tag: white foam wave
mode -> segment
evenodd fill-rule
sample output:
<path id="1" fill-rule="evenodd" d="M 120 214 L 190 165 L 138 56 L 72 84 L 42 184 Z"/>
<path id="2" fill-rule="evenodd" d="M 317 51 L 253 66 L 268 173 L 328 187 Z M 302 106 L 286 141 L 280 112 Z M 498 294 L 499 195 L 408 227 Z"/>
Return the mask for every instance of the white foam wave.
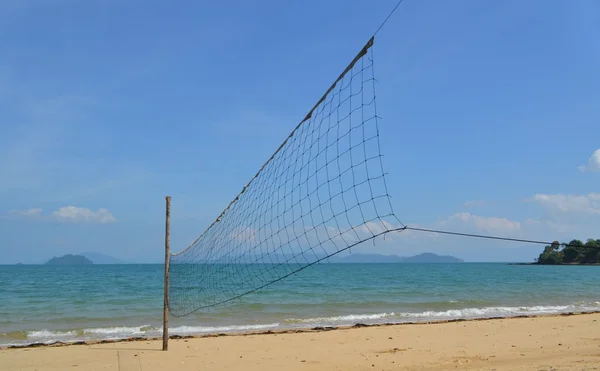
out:
<path id="1" fill-rule="evenodd" d="M 77 335 L 76 331 L 61 331 L 39 330 L 34 331 L 30 331 L 26 333 L 28 339 L 34 340 L 45 341 L 53 341 L 63 339 L 68 339 L 73 337 Z"/>
<path id="2" fill-rule="evenodd" d="M 600 310 L 600 302 L 594 302 L 592 303 L 579 303 L 572 305 L 548 306 L 531 306 L 509 307 L 494 307 L 457 309 L 442 311 L 428 311 L 417 313 L 401 313 L 400 317 L 416 318 L 459 319 L 495 317 L 497 316 L 502 317 L 506 316 L 527 315 L 554 314 L 569 312 L 573 311 L 584 312 Z"/>
<path id="3" fill-rule="evenodd" d="M 251 325 L 243 325 L 221 326 L 210 327 L 200 326 L 182 326 L 176 327 L 169 329 L 170 334 L 188 335 L 199 334 L 212 333 L 243 332 L 258 331 L 278 328 L 281 325 L 278 323 L 271 323 L 273 324 Z"/>
<path id="4" fill-rule="evenodd" d="M 120 327 L 90 328 L 74 331 L 54 331 L 45 329 L 41 330 L 26 331 L 26 340 L 23 340 L 14 342 L 0 343 L 0 346 L 9 346 L 36 343 L 42 343 L 49 344 L 57 342 L 63 342 L 67 343 L 85 340 L 114 340 L 132 337 L 156 337 L 162 335 L 162 327 L 154 327 L 147 325 L 142 326 Z M 263 331 L 280 327 L 280 323 L 272 323 L 270 324 L 244 325 L 214 326 L 181 326 L 170 328 L 171 335 L 199 335 L 217 333 L 229 333 L 242 332 Z"/>
<path id="5" fill-rule="evenodd" d="M 201 326 L 188 325 L 173 327 L 169 330 L 172 335 L 196 335 L 225 333 L 256 332 L 274 329 L 307 328 L 318 326 L 337 326 L 352 325 L 358 323 L 372 324 L 383 323 L 395 323 L 459 319 L 467 319 L 497 317 L 507 317 L 525 315 L 555 314 L 569 312 L 581 312 L 600 311 L 600 301 L 580 302 L 569 305 L 502 306 L 490 307 L 441 310 L 432 310 L 417 312 L 392 312 L 342 315 L 326 317 L 302 318 L 289 318 L 280 323 Z M 161 335 L 163 327 L 155 327 L 147 325 L 129 326 L 98 328 L 90 328 L 78 330 L 66 330 L 62 331 L 45 329 L 29 331 L 25 331 L 26 339 L 22 340 L 17 338 L 5 337 L 6 342 L 0 346 L 19 345 L 34 343 L 71 342 L 85 340 L 111 340 L 132 337 L 156 337 Z"/>
<path id="6" fill-rule="evenodd" d="M 493 307 L 453 309 L 442 311 L 404 312 L 395 313 L 359 314 L 355 314 L 339 316 L 309 318 L 301 319 L 291 318 L 284 321 L 284 323 L 308 326 L 332 326 L 358 323 L 358 322 L 370 324 L 381 323 L 396 323 L 416 321 L 423 321 L 457 319 L 467 319 L 497 317 L 506 317 L 522 315 L 531 315 L 554 314 L 569 312 L 587 312 L 600 310 L 600 302 L 584 303 L 583 302 L 571 305 L 549 306 Z"/>
<path id="7" fill-rule="evenodd" d="M 427 311 L 419 313 L 402 313 L 401 316 L 406 317 L 413 317 L 418 318 L 422 317 L 445 318 L 454 318 L 458 319 L 463 318 L 469 318 L 486 317 L 510 315 L 535 314 L 547 314 L 563 312 L 568 310 L 570 306 L 555 306 L 553 307 L 535 306 L 533 307 L 498 307 L 476 308 L 469 308 L 441 311 Z"/>
<path id="8" fill-rule="evenodd" d="M 292 318 L 284 321 L 288 323 L 309 324 L 332 323 L 330 324 L 349 322 L 364 321 L 375 320 L 379 320 L 385 318 L 394 317 L 397 315 L 393 312 L 391 313 L 365 314 L 354 314 L 331 317 L 323 317 L 300 319 Z"/>
<path id="9" fill-rule="evenodd" d="M 145 325 L 146 326 L 130 327 L 122 327 L 100 328 L 84 329 L 83 332 L 84 334 L 103 335 L 110 335 L 127 334 L 130 336 L 140 335 L 145 333 L 144 328 L 148 329 L 152 329 L 152 327 Z"/>

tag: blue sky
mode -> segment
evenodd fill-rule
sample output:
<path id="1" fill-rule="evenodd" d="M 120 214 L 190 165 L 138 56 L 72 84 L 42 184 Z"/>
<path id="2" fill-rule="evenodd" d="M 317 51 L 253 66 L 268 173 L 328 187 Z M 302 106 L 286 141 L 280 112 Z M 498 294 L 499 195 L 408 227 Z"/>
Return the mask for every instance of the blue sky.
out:
<path id="1" fill-rule="evenodd" d="M 137 262 L 160 262 L 163 255 L 164 195 L 172 195 L 172 250 L 183 249 L 208 226 L 284 139 L 367 40 L 397 2 L 393 1 L 218 2 L 115 0 L 7 0 L 0 3 L 0 263 L 37 263 L 59 254 L 95 251 Z M 600 237 L 600 4 L 596 1 L 476 1 L 431 2 L 406 0 L 376 38 L 374 50 L 382 150 L 393 207 L 400 221 L 415 226 L 547 240 Z M 409 255 L 427 251 L 453 255 L 472 261 L 518 261 L 534 259 L 543 246 L 407 233 L 364 246 L 357 251 Z"/>

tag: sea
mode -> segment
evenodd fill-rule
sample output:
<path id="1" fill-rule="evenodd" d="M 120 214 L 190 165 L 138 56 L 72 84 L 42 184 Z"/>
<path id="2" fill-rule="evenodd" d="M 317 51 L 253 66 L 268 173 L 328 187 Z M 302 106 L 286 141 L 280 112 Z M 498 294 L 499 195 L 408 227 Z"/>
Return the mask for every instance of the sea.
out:
<path id="1" fill-rule="evenodd" d="M 396 263 L 392 264 L 318 264 L 271 286 L 223 305 L 193 313 L 187 316 L 169 318 L 170 335 L 195 335 L 353 325 L 359 323 L 366 324 L 411 322 L 594 311 L 600 311 L 600 266 L 561 266 L 515 265 L 500 263 L 437 263 L 433 264 Z M 0 266 L 0 346 L 92 340 L 109 340 L 133 337 L 160 337 L 162 332 L 163 291 L 164 267 L 160 265 L 128 265 L 36 266 Z"/>

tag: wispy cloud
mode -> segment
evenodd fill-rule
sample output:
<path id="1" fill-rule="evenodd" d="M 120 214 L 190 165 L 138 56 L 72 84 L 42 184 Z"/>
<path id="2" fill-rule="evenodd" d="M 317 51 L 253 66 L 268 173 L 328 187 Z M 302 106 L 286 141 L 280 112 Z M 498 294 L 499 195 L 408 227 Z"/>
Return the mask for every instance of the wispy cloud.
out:
<path id="1" fill-rule="evenodd" d="M 40 208 L 31 208 L 33 209 L 21 210 L 10 210 L 8 215 L 27 217 L 32 218 L 39 217 L 41 214 L 43 210 Z"/>
<path id="2" fill-rule="evenodd" d="M 465 212 L 459 212 L 439 222 L 441 226 L 464 226 L 473 228 L 479 231 L 491 232 L 512 233 L 517 232 L 521 230 L 521 222 L 510 220 L 506 218 L 498 217 L 490 217 L 475 215 Z"/>
<path id="3" fill-rule="evenodd" d="M 595 150 L 589 159 L 587 164 L 579 166 L 578 169 L 583 172 L 600 172 L 600 147 L 599 149 Z"/>
<path id="4" fill-rule="evenodd" d="M 24 210 L 10 210 L 8 213 L 9 217 L 21 219 L 26 219 L 40 221 L 52 221 L 78 223 L 95 223 L 102 224 L 113 223 L 117 221 L 113 214 L 105 208 L 101 208 L 96 211 L 93 211 L 87 208 L 72 206 L 66 206 L 58 209 L 47 215 L 42 214 L 43 210 L 40 208 L 35 208 Z"/>
<path id="5" fill-rule="evenodd" d="M 569 213 L 600 214 L 600 193 L 590 193 L 586 195 L 556 194 L 535 194 L 532 199 L 533 200 L 547 209 L 554 212 Z"/>
<path id="6" fill-rule="evenodd" d="M 112 223 L 116 222 L 116 218 L 105 208 L 101 208 L 96 211 L 89 210 L 91 209 L 72 206 L 66 206 L 54 211 L 51 215 L 52 218 L 59 221 L 72 222 L 89 222 L 105 224 L 106 223 Z"/>

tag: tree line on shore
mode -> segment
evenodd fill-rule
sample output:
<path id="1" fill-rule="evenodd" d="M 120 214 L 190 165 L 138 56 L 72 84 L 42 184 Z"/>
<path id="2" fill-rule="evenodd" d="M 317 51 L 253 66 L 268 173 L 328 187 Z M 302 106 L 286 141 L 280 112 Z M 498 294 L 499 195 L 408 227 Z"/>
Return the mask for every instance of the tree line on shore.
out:
<path id="1" fill-rule="evenodd" d="M 600 239 L 595 240 L 591 238 L 584 243 L 580 240 L 573 240 L 568 243 L 559 243 L 558 241 L 554 241 L 551 245 L 546 246 L 544 250 L 534 262 L 538 264 L 552 264 L 556 265 L 561 264 L 600 264 Z"/>

